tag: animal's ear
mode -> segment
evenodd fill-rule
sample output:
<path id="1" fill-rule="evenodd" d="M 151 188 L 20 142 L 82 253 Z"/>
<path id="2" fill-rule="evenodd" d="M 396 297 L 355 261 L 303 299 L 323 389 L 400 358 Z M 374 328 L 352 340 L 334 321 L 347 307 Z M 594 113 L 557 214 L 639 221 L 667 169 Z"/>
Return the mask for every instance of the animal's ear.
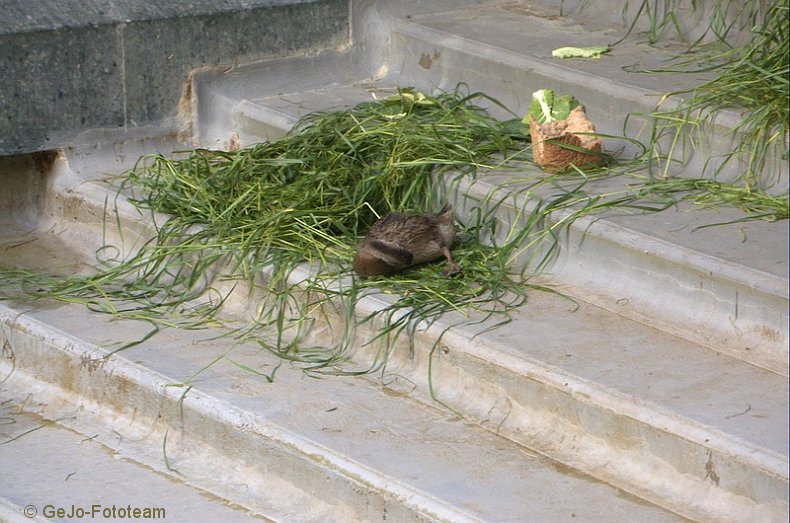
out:
<path id="1" fill-rule="evenodd" d="M 414 257 L 412 253 L 406 249 L 377 240 L 371 240 L 370 245 L 380 253 L 394 261 L 396 260 L 405 267 L 411 265 Z"/>
<path id="2" fill-rule="evenodd" d="M 449 201 L 437 214 L 441 215 L 446 214 L 452 211 L 453 207 L 451 203 L 450 205 Z"/>

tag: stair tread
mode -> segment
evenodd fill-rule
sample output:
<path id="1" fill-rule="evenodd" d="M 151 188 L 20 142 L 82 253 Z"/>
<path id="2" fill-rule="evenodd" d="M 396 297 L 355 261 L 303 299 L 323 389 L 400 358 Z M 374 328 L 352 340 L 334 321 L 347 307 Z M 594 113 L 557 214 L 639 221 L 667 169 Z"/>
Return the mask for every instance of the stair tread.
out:
<path id="1" fill-rule="evenodd" d="M 625 33 L 624 27 L 588 29 L 572 18 L 561 16 L 557 5 L 550 8 L 533 4 L 528 6 L 512 3 L 495 3 L 438 13 L 412 15 L 401 25 L 433 30 L 452 38 L 468 41 L 470 47 L 477 49 L 493 48 L 508 51 L 520 57 L 540 62 L 539 67 L 558 72 L 556 77 L 585 75 L 600 82 L 587 87 L 615 86 L 617 91 L 607 93 L 612 97 L 626 95 L 629 100 L 642 102 L 649 106 L 655 106 L 662 94 L 698 85 L 701 79 L 710 79 L 710 73 L 664 74 L 642 74 L 631 72 L 630 67 L 637 71 L 667 67 L 675 53 L 686 48 L 677 45 L 662 49 L 657 46 L 650 46 L 638 37 L 627 38 L 614 45 Z M 609 52 L 596 59 L 557 59 L 552 57 L 552 50 L 563 47 L 583 47 L 612 45 Z"/>
<path id="2" fill-rule="evenodd" d="M 0 449 L 0 458 L 6 470 L 14 470 L 13 474 L 3 474 L 0 478 L 0 497 L 9 505 L 8 516 L 15 515 L 22 521 L 21 507 L 32 505 L 46 522 L 57 515 L 53 510 L 63 509 L 66 516 L 76 520 L 84 518 L 74 511 L 83 510 L 92 520 L 111 521 L 118 519 L 169 519 L 175 521 L 268 521 L 264 518 L 253 516 L 245 509 L 214 497 L 203 491 L 132 460 L 127 456 L 94 440 L 100 428 L 92 434 L 82 434 L 24 411 L 24 406 L 4 401 L 0 407 L 3 419 L 8 421 L 0 435 L 4 443 Z M 75 405 L 72 417 L 82 416 Z M 130 509 L 142 511 L 136 518 Z M 3 391 L 5 398 L 10 392 L 6 385 Z M 16 436 L 20 439 L 8 442 L 8 438 Z M 144 516 L 146 508 L 151 510 L 148 517 Z M 33 401 L 39 399 L 34 395 L 30 395 Z"/>
<path id="3" fill-rule="evenodd" d="M 758 279 L 765 279 L 764 285 L 770 292 L 788 298 L 788 247 L 788 222 L 755 221 L 736 223 L 726 223 L 744 218 L 743 212 L 733 207 L 706 208 L 688 203 L 687 202 L 658 213 L 623 213 L 618 211 L 605 214 L 606 219 L 634 232 L 664 242 L 668 250 L 678 246 L 688 251 L 733 265 L 727 272 L 729 278 L 740 278 L 751 285 Z M 251 118 L 268 116 L 273 112 L 284 117 L 280 122 L 293 124 L 307 114 L 318 111 L 338 110 L 354 106 L 358 103 L 372 100 L 372 92 L 381 98 L 394 92 L 395 88 L 384 81 L 372 82 L 360 80 L 354 83 L 293 92 L 245 100 L 241 110 Z M 585 189 L 594 194 L 624 190 L 629 180 L 614 176 L 611 180 L 598 180 L 589 183 Z M 520 174 L 495 172 L 481 173 L 481 179 L 492 187 L 499 181 L 511 181 Z M 538 195 L 549 196 L 548 191 L 541 195 L 539 187 Z"/>
<path id="4" fill-rule="evenodd" d="M 550 376 L 549 380 L 558 383 L 566 379 L 584 388 L 590 384 L 602 398 L 614 398 L 618 408 L 627 408 L 628 402 L 634 402 L 638 407 L 636 413 L 652 424 L 646 412 L 654 409 L 703 430 L 711 430 L 725 436 L 735 448 L 747 453 L 753 448 L 786 463 L 788 452 L 788 381 L 786 377 L 760 368 L 584 302 L 572 303 L 560 296 L 534 290 L 529 294 L 527 304 L 512 312 L 512 321 L 494 330 L 476 335 L 496 320 L 479 326 L 454 328 L 462 340 L 474 339 L 474 343 L 461 341 L 454 344 L 460 349 L 478 352 L 480 358 L 496 361 L 503 356 L 502 367 L 516 365 L 515 371 L 529 376 L 536 373 Z M 83 309 L 33 311 L 32 315 L 49 325 L 66 327 L 79 323 Z M 66 233 L 59 231 L 39 236 L 32 255 L 25 255 L 22 247 L 9 252 L 21 259 L 37 259 L 35 252 L 57 252 L 45 246 L 50 239 L 58 246 Z M 106 343 L 106 336 L 99 331 L 93 335 L 85 333 L 86 339 L 98 344 Z M 460 318 L 449 316 L 440 323 L 450 325 Z M 49 258 L 54 267 L 60 266 L 59 259 Z M 375 298 L 366 307 L 377 307 Z M 74 263 L 69 255 L 68 266 Z"/>
<path id="5" fill-rule="evenodd" d="M 316 453 L 332 469 L 346 469 L 359 480 L 401 494 L 439 503 L 469 520 L 521 521 L 525 518 L 556 521 L 574 517 L 587 521 L 624 520 L 637 515 L 641 521 L 675 521 L 681 518 L 628 495 L 604 483 L 577 473 L 481 428 L 458 420 L 455 415 L 409 400 L 406 393 L 363 377 L 312 378 L 286 364 L 278 369 L 272 384 L 226 361 L 204 370 L 193 382 L 190 394 L 200 395 L 202 404 L 215 402 L 219 412 L 244 412 L 238 417 L 258 423 L 276 437 L 287 433 L 291 442 L 303 454 Z M 229 359 L 269 374 L 281 361 L 272 355 L 248 344 L 229 348 L 227 339 L 206 339 L 206 332 L 165 331 L 149 340 L 120 354 L 112 372 L 123 375 L 126 366 L 144 382 L 152 372 L 157 386 L 181 382 L 221 354 L 227 354 Z M 114 321 L 94 314 L 88 319 L 83 308 L 61 304 L 48 310 L 29 311 L 22 316 L 42 322 L 46 329 L 78 336 L 71 343 L 78 347 L 90 340 L 103 343 L 144 334 L 149 327 L 133 321 Z M 170 463 L 179 468 L 178 452 Z M 200 432 L 200 427 L 186 427 L 190 431 Z M 37 327 L 28 327 L 38 336 Z M 312 480 L 304 478 L 308 489 Z"/>

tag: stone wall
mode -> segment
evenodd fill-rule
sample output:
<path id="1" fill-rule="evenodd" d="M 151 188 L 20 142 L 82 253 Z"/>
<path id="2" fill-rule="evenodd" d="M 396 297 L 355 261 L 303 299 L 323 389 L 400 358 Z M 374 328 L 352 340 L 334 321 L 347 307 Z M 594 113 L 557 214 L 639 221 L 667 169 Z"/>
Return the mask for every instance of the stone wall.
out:
<path id="1" fill-rule="evenodd" d="M 146 0 L 6 0 L 0 22 L 0 155 L 46 150 L 98 139 L 123 140 L 127 134 L 157 135 L 179 132 L 187 123 L 178 118 L 180 102 L 189 98 L 189 73 L 197 68 L 213 67 L 224 68 L 270 57 L 292 55 L 345 44 L 348 38 L 348 0 L 171 0 L 156 2 Z"/>

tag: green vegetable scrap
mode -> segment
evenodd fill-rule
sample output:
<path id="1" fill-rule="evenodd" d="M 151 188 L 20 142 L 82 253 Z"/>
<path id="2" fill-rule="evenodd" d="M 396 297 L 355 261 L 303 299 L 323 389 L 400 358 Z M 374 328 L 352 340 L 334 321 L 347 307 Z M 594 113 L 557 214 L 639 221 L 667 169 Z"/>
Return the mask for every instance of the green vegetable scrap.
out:
<path id="1" fill-rule="evenodd" d="M 556 96 L 553 90 L 543 89 L 533 93 L 532 100 L 527 113 L 522 122 L 528 124 L 530 115 L 539 124 L 543 124 L 566 119 L 572 110 L 581 104 L 572 95 Z"/>
<path id="2" fill-rule="evenodd" d="M 552 50 L 552 57 L 561 59 L 572 58 L 593 58 L 598 59 L 603 54 L 609 52 L 610 48 L 606 45 L 601 46 L 579 47 L 563 47 Z"/>

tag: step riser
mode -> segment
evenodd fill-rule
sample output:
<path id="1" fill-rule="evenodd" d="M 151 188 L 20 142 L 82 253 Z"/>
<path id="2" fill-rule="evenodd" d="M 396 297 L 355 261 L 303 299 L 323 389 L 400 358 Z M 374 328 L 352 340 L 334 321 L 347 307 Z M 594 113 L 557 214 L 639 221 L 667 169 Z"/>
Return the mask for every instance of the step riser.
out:
<path id="1" fill-rule="evenodd" d="M 788 300 L 694 268 L 657 259 L 637 250 L 629 250 L 627 246 L 600 241 L 595 245 L 590 236 L 583 236 L 574 230 L 560 260 L 554 270 L 559 280 L 570 285 L 568 292 L 593 304 L 720 352 L 783 375 L 788 374 Z"/>
<path id="2" fill-rule="evenodd" d="M 559 233 L 559 252 L 546 269 L 561 291 L 611 311 L 783 375 L 788 373 L 788 311 L 790 307 L 785 283 L 778 278 L 765 275 L 746 283 L 732 268 L 712 259 L 701 259 L 693 253 L 683 251 L 620 228 L 616 224 L 597 222 L 592 218 L 580 218 L 566 233 Z M 450 197 L 461 222 L 478 206 L 486 215 L 494 204 L 506 196 L 492 181 L 462 182 L 455 186 Z M 498 242 L 502 243 L 511 229 L 524 227 L 523 213 L 536 207 L 522 196 L 510 196 L 492 213 L 498 224 Z M 515 267 L 533 267 L 550 243 L 546 242 L 545 248 L 526 252 L 514 263 Z M 565 220 L 568 213 L 551 213 L 549 227 Z"/>
<path id="3" fill-rule="evenodd" d="M 385 344 L 368 344 L 383 325 L 381 320 L 356 328 L 353 358 L 359 364 L 379 365 L 386 353 L 386 375 L 399 376 L 416 385 L 425 402 L 431 403 L 431 386 L 437 400 L 488 429 L 564 464 L 687 517 L 699 520 L 747 521 L 757 513 L 766 520 L 781 520 L 788 512 L 786 497 L 788 483 L 783 474 L 782 463 L 757 451 L 750 456 L 735 442 L 695 426 L 682 419 L 633 402 L 634 398 L 626 397 L 537 363 L 515 356 L 497 361 L 491 359 L 496 351 L 475 340 L 472 333 L 447 333 L 434 349 L 434 344 L 444 326 L 435 326 L 412 337 L 404 333 L 393 346 L 391 337 Z M 325 307 L 322 315 L 314 317 L 315 340 L 339 342 L 343 331 L 343 318 Z M 383 304 L 367 298 L 357 305 L 357 318 L 379 310 Z M 720 478 L 728 478 L 717 486 L 706 471 L 711 463 Z M 530 307 L 540 307 L 541 296 L 532 294 Z M 531 343 L 527 334 L 523 343 Z"/>
<path id="4" fill-rule="evenodd" d="M 616 82 L 594 77 L 561 63 L 537 59 L 477 42 L 472 42 L 428 28 L 400 22 L 393 37 L 388 78 L 396 85 L 411 85 L 429 92 L 434 88 L 453 90 L 459 82 L 468 85 L 471 91 L 481 91 L 495 98 L 520 117 L 526 114 L 533 91 L 546 88 L 576 96 L 585 105 L 587 114 L 600 134 L 615 136 L 626 136 L 648 145 L 653 120 L 644 116 L 655 111 L 663 93 L 624 88 Z M 700 126 L 685 128 L 678 141 L 674 130 L 661 132 L 658 143 L 663 154 L 681 163 L 672 167 L 658 166 L 658 173 L 694 177 L 708 177 L 727 182 L 738 181 L 747 164 L 729 156 L 736 141 L 730 130 L 738 121 L 737 114 L 724 112 L 717 116 L 713 125 L 703 122 Z M 787 190 L 789 173 L 787 162 L 780 159 L 779 149 L 770 152 L 760 183 L 777 194 Z M 623 150 L 626 157 L 641 151 L 628 141 L 606 138 L 607 149 L 613 151 Z M 671 111 L 677 107 L 677 99 L 668 99 L 661 102 L 660 111 Z M 511 118 L 515 116 L 494 106 L 491 113 L 502 118 Z M 693 136 L 694 144 L 689 141 L 688 135 Z"/>

